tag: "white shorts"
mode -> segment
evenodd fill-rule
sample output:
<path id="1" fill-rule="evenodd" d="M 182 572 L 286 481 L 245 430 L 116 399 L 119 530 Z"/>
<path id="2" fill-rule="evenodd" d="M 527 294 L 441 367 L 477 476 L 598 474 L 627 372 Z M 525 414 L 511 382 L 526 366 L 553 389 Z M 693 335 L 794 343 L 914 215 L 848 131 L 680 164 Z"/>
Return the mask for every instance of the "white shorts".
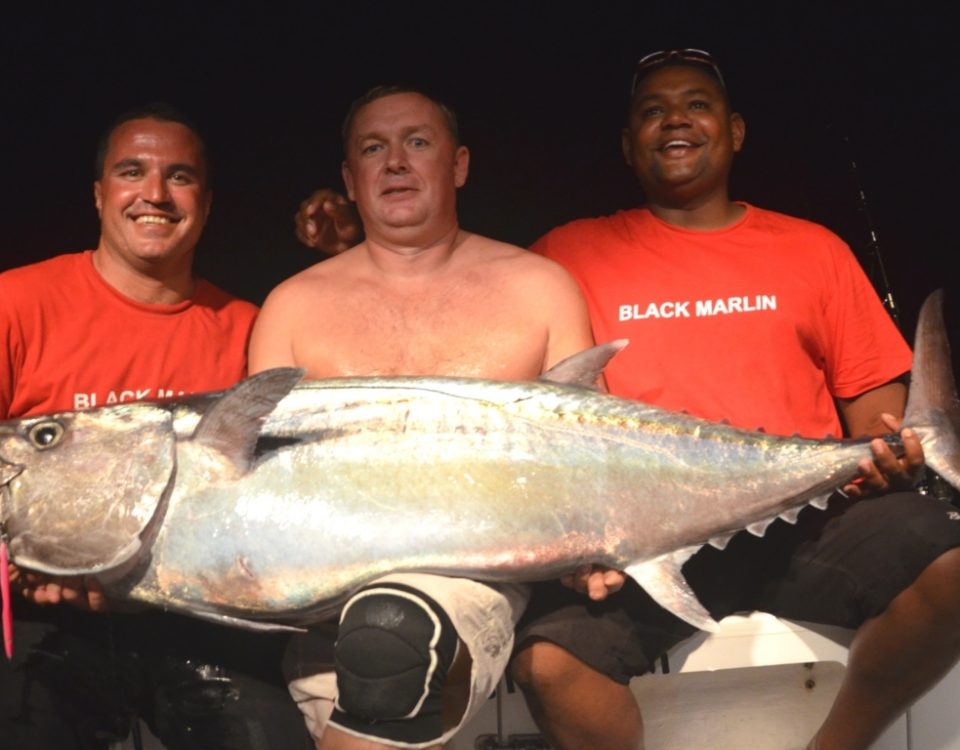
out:
<path id="1" fill-rule="evenodd" d="M 445 730 L 443 735 L 429 742 L 412 744 L 363 735 L 338 726 L 344 732 L 395 747 L 420 748 L 445 743 L 471 718 L 476 714 L 495 689 L 510 659 L 514 641 L 514 628 L 529 599 L 529 587 L 521 584 L 486 584 L 466 579 L 415 573 L 401 573 L 383 577 L 372 583 L 393 582 L 403 584 L 423 592 L 437 602 L 451 620 L 460 639 L 467 647 L 472 659 L 469 700 L 466 710 L 456 725 Z M 293 636 L 291 643 L 294 677 L 288 685 L 291 694 L 304 715 L 308 730 L 315 740 L 319 740 L 330 717 L 337 695 L 336 676 L 333 670 L 333 646 L 336 635 L 336 622 L 320 625 L 309 634 Z"/>

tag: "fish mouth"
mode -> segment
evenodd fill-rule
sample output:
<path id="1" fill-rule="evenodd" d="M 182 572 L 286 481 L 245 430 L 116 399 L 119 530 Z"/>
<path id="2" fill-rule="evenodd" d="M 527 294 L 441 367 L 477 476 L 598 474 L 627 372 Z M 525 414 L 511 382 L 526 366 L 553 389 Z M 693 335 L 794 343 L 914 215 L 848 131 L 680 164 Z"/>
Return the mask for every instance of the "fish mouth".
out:
<path id="1" fill-rule="evenodd" d="M 5 494 L 9 491 L 8 486 L 11 481 L 22 473 L 25 467 L 20 464 L 12 464 L 4 461 L 0 461 L 0 486 Z"/>

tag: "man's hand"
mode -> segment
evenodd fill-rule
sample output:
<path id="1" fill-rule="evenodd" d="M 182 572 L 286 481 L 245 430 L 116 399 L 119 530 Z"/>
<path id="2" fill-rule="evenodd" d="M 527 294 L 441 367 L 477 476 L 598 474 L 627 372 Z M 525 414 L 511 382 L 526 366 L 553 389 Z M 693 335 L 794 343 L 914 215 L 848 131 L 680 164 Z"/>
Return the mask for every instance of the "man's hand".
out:
<path id="1" fill-rule="evenodd" d="M 560 579 L 562 584 L 583 594 L 587 594 L 593 601 L 602 601 L 610 594 L 620 590 L 626 581 L 625 573 L 604 566 L 594 565 L 584 565 L 579 567 L 572 574 L 564 576 Z"/>
<path id="2" fill-rule="evenodd" d="M 305 245 L 332 254 L 339 253 L 356 244 L 360 236 L 361 225 L 355 210 L 345 197 L 330 189 L 321 189 L 316 191 L 302 203 L 294 218 L 297 239 Z"/>
<path id="3" fill-rule="evenodd" d="M 34 572 L 22 571 L 11 563 L 9 567 L 11 587 L 18 587 L 23 597 L 39 605 L 49 605 L 64 602 L 80 609 L 95 611 L 103 611 L 107 609 L 107 600 L 99 583 L 93 579 L 86 579 L 82 577 L 50 576 Z"/>
<path id="4" fill-rule="evenodd" d="M 878 438 L 870 442 L 874 460 L 863 459 L 858 466 L 861 476 L 855 483 L 849 484 L 843 488 L 844 492 L 853 497 L 862 497 L 868 494 L 876 494 L 896 490 L 907 490 L 913 488 L 922 476 L 924 464 L 924 455 L 919 438 L 913 430 L 905 429 L 900 433 L 904 448 L 904 455 L 898 458 L 884 441 Z M 893 432 L 900 430 L 901 422 L 893 416 L 885 413 L 881 417 L 884 424 Z"/>

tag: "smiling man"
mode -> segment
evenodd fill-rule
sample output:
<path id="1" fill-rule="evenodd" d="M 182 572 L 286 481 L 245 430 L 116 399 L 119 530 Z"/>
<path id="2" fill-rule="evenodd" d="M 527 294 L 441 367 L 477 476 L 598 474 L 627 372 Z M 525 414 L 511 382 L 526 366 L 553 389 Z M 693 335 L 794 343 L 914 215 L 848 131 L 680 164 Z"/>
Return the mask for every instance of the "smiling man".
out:
<path id="1" fill-rule="evenodd" d="M 227 388 L 246 374 L 246 345 L 257 309 L 192 275 L 194 254 L 211 206 L 210 174 L 203 142 L 190 122 L 166 105 L 154 105 L 123 114 L 104 134 L 97 153 L 94 198 L 102 225 L 97 249 L 60 256 L 0 274 L 0 334 L 6 355 L 0 359 L 0 418 L 21 417 L 121 402 Z M 288 750 L 309 743 L 278 670 L 285 640 L 273 636 L 253 635 L 163 613 L 119 614 L 81 580 L 54 580 L 13 571 L 13 588 L 25 597 L 15 603 L 17 646 L 13 663 L 0 662 L 0 743 L 11 750 L 82 750 L 105 747 L 128 732 L 132 716 L 144 717 L 169 750 Z M 106 609 L 103 613 L 82 612 L 79 608 Z M 64 502 L 70 502 L 70 488 L 64 486 Z M 48 606 L 64 601 L 78 607 Z"/>
<path id="2" fill-rule="evenodd" d="M 645 195 L 646 204 L 608 217 L 575 221 L 542 237 L 531 249 L 568 269 L 585 292 L 597 340 L 629 339 L 631 344 L 604 369 L 611 393 L 751 429 L 813 437 L 877 435 L 894 431 L 903 413 L 911 354 L 849 248 L 824 227 L 730 199 L 728 186 L 735 155 L 743 146 L 746 129 L 714 59 L 702 50 L 685 49 L 656 52 L 639 60 L 629 95 L 626 127 L 621 134 L 622 151 Z M 682 573 L 716 619 L 735 611 L 761 610 L 796 619 L 856 629 L 843 683 L 827 719 L 809 745 L 812 750 L 857 750 L 869 747 L 882 730 L 953 665 L 960 653 L 960 527 L 954 506 L 911 490 L 924 458 L 916 434 L 902 432 L 905 455 L 898 460 L 881 441 L 873 440 L 874 461 L 861 464 L 863 483 L 845 488 L 853 497 L 833 496 L 827 513 L 807 508 L 795 526 L 775 522 L 761 539 L 742 532 L 722 552 L 707 546 L 687 560 Z M 614 571 L 584 569 L 566 580 L 569 587 L 538 585 L 519 631 L 514 673 L 542 730 L 556 750 L 635 750 L 643 745 L 641 715 L 628 683 L 694 630 L 658 606 L 634 583 L 609 596 L 624 580 Z M 303 203 L 297 218 L 298 236 L 314 246 L 357 231 L 336 195 L 322 190 Z"/>
<path id="3" fill-rule="evenodd" d="M 456 190 L 466 182 L 470 154 L 459 142 L 456 120 L 449 108 L 414 90 L 381 86 L 357 100 L 345 118 L 343 176 L 350 199 L 356 202 L 366 236 L 365 241 L 287 280 L 269 295 L 253 333 L 250 352 L 251 372 L 284 365 L 304 367 L 309 377 L 393 375 L 435 375 L 530 381 L 561 360 L 592 345 L 585 303 L 573 279 L 556 264 L 512 246 L 461 230 L 456 213 Z M 464 579 L 403 573 L 381 579 L 358 593 L 343 608 L 335 650 L 324 653 L 324 638 L 297 640 L 291 687 L 321 748 L 435 747 L 449 739 L 494 690 L 511 654 L 514 626 L 527 600 L 526 586 L 488 585 Z"/>

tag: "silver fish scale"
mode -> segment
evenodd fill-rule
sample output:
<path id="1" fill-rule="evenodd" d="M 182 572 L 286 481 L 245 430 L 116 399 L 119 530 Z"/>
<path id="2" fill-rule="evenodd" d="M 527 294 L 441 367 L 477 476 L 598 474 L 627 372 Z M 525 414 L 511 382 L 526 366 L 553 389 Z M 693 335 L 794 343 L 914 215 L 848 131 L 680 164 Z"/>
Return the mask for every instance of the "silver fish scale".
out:
<path id="1" fill-rule="evenodd" d="M 774 495 L 781 494 L 784 509 L 796 504 L 797 484 L 814 471 L 821 481 L 801 490 L 815 497 L 849 477 L 865 451 L 862 445 L 785 439 L 747 433 L 572 387 L 419 379 L 412 381 L 325 381 L 299 387 L 283 400 L 264 426 L 268 434 L 316 434 L 319 439 L 270 453 L 240 480 L 216 483 L 194 481 L 189 442 L 180 447 L 181 474 L 154 547 L 153 571 L 129 593 L 134 597 L 195 609 L 205 602 L 234 615 L 306 617 L 330 610 L 348 592 L 384 573 L 397 570 L 429 571 L 492 580 L 552 578 L 587 560 L 621 566 L 660 555 L 692 539 L 700 544 L 782 511 Z"/>

